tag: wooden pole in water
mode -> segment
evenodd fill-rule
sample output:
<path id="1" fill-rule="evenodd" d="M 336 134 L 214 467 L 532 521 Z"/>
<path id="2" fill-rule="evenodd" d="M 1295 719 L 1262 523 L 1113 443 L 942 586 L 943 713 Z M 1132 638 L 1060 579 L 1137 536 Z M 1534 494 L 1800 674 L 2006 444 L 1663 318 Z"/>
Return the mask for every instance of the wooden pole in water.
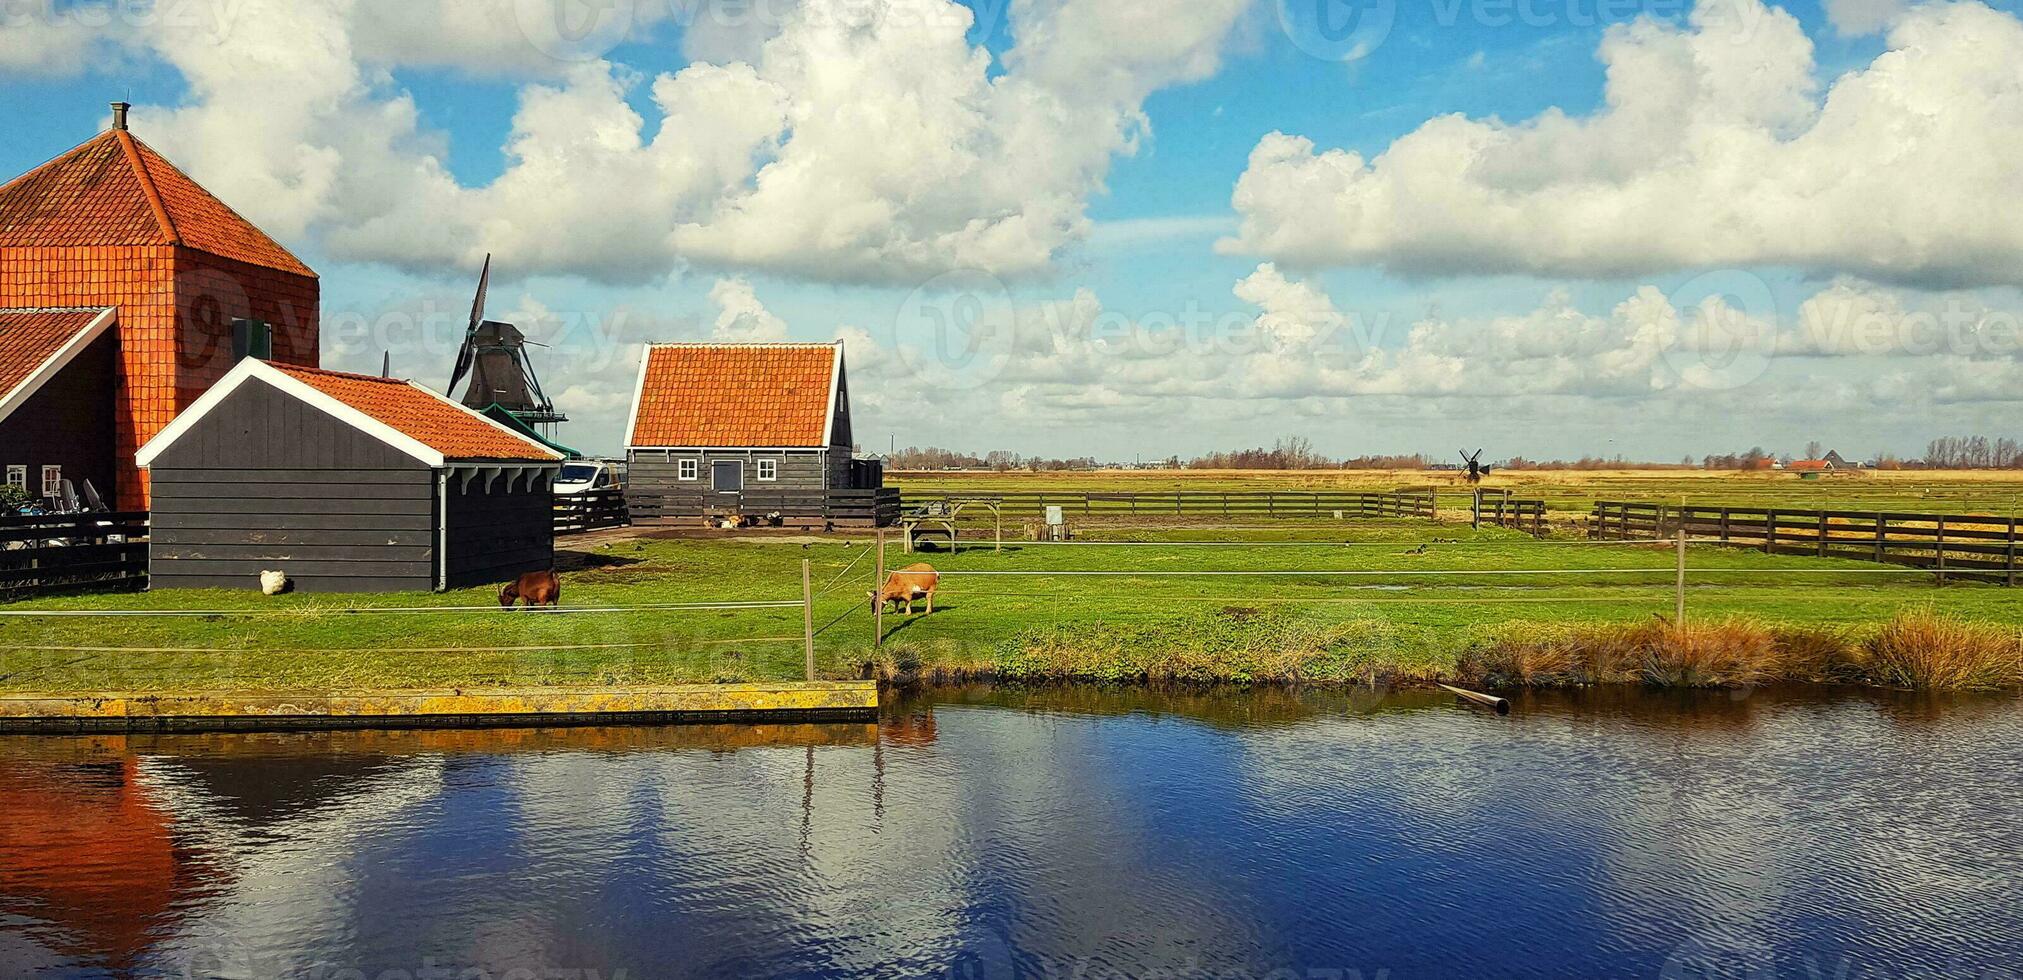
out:
<path id="1" fill-rule="evenodd" d="M 803 559 L 802 567 L 805 662 L 805 680 L 812 681 L 816 679 L 816 669 L 813 622 L 813 594 L 811 580 L 811 560 Z"/>
<path id="2" fill-rule="evenodd" d="M 1509 703 L 1506 699 L 1445 684 L 1437 684 L 1437 686 L 1461 699 L 1492 708 L 1499 714 L 1507 714 L 1509 710 Z"/>
<path id="3" fill-rule="evenodd" d="M 1676 558 L 1675 616 L 1675 625 L 1682 630 L 1685 625 L 1687 567 L 1686 563 L 1687 547 L 1686 531 L 1682 522 L 1677 533 Z"/>
<path id="4" fill-rule="evenodd" d="M 873 601 L 874 613 L 874 650 L 882 648 L 882 615 L 884 603 L 876 598 L 875 591 L 882 588 L 886 581 L 885 562 L 885 535 L 883 529 L 878 529 L 876 541 L 876 569 L 874 583 L 874 597 Z"/>

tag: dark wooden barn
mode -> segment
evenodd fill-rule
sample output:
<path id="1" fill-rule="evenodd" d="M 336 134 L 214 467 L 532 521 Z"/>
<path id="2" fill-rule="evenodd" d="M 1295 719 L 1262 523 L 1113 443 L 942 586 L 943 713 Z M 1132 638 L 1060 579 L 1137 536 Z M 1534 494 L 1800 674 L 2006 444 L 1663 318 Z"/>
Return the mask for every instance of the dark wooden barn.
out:
<path id="1" fill-rule="evenodd" d="M 139 452 L 153 484 L 150 588 L 206 587 L 257 588 L 261 571 L 283 570 L 301 590 L 340 592 L 465 588 L 553 567 L 552 481 L 562 455 L 412 382 L 286 366 L 248 358 Z"/>
<path id="2" fill-rule="evenodd" d="M 115 310 L 108 308 L 64 310 L 0 310 L 0 471 L 6 482 L 24 489 L 30 498 L 54 501 L 66 480 L 80 493 L 87 483 L 106 501 L 116 500 L 113 408 L 118 347 Z"/>
<path id="3" fill-rule="evenodd" d="M 644 353 L 628 431 L 627 503 L 636 523 L 666 522 L 719 514 L 778 515 L 786 522 L 835 525 L 886 524 L 897 516 L 898 493 L 882 488 L 882 471 L 876 461 L 855 460 L 847 376 L 841 342 L 828 344 L 653 344 Z"/>

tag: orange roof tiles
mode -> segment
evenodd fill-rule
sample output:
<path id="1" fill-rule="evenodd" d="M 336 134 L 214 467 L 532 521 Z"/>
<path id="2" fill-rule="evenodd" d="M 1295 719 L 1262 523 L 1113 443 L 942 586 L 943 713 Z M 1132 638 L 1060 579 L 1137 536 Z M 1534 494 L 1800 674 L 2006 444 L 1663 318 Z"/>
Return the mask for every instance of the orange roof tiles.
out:
<path id="1" fill-rule="evenodd" d="M 642 447 L 823 447 L 827 436 L 842 348 L 834 344 L 670 344 L 648 346 L 628 445 Z"/>
<path id="2" fill-rule="evenodd" d="M 100 309 L 78 309 L 74 310 L 0 310 L 0 396 L 5 396 L 19 386 L 46 361 L 105 312 Z"/>
<path id="3" fill-rule="evenodd" d="M 180 245 L 253 265 L 313 277 L 313 270 L 130 133 L 116 130 L 102 134 L 0 187 L 0 246 L 33 247 L 70 247 L 100 245 Z"/>
<path id="4" fill-rule="evenodd" d="M 384 424 L 454 460 L 512 460 L 553 461 L 560 456 L 473 413 L 407 381 L 269 363 L 268 366 Z"/>

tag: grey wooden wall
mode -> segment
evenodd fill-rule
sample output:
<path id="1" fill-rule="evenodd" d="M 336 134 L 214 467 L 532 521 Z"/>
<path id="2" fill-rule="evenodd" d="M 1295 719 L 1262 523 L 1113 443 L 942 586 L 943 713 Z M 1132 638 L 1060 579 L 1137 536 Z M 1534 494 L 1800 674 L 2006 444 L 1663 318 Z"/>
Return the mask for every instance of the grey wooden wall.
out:
<path id="1" fill-rule="evenodd" d="M 527 478 L 488 480 L 479 477 L 467 489 L 461 479 L 452 475 L 448 490 L 447 527 L 448 587 L 461 588 L 508 580 L 525 572 L 552 569 L 554 562 L 554 504 L 548 476 L 533 476 L 531 488 Z"/>
<path id="2" fill-rule="evenodd" d="M 338 592 L 424 590 L 434 588 L 435 481 L 431 468 L 255 379 L 242 386 L 156 460 L 152 469 L 151 588 L 258 588 L 259 571 L 285 570 L 301 590 Z"/>

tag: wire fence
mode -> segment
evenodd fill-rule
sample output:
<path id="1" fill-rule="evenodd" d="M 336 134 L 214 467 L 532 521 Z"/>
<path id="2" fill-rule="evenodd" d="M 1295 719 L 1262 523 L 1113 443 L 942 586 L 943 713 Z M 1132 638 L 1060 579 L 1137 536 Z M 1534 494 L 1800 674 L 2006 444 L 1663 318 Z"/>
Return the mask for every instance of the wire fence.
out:
<path id="1" fill-rule="evenodd" d="M 1678 537 L 1670 540 L 1240 541 L 1019 542 L 1009 558 L 990 557 L 981 561 L 1017 561 L 1020 549 L 1111 548 L 1121 555 L 1160 549 L 1180 553 L 1201 549 L 1308 549 L 1322 553 L 1342 549 L 1387 549 L 1404 554 L 1473 553 L 1578 547 L 1604 554 L 1626 548 L 1670 552 L 1671 562 L 1611 566 L 1554 561 L 1549 567 L 1323 568 L 1037 568 L 955 567 L 936 570 L 934 593 L 968 598 L 1041 601 L 1068 610 L 1084 597 L 1115 605 L 1116 591 L 1073 589 L 991 590 L 987 582 L 1106 579 L 1202 582 L 1203 587 L 1179 595 L 1158 589 L 1143 596 L 1147 604 L 1213 603 L 1284 606 L 1391 605 L 1644 605 L 1669 599 L 1683 623 L 1690 586 L 1738 578 L 1778 589 L 1812 588 L 1812 583 L 1934 578 L 1933 570 L 1898 566 L 1879 567 L 1693 564 L 1690 545 L 1722 545 L 1718 539 Z M 818 590 L 813 585 L 811 560 L 802 560 L 800 598 L 621 603 L 515 611 L 514 621 L 539 622 L 546 617 L 642 616 L 648 624 L 671 624 L 667 617 L 801 611 L 798 632 L 766 631 L 764 625 L 745 636 L 615 637 L 613 642 L 584 642 L 594 636 L 539 642 L 411 644 L 345 648 L 298 646 L 245 647 L 175 644 L 123 646 L 86 640 L 35 645 L 0 641 L 0 649 L 91 657 L 127 654 L 406 655 L 515 655 L 667 650 L 680 643 L 705 648 L 799 643 L 804 646 L 804 677 L 817 678 L 816 642 L 824 637 L 848 650 L 852 641 L 835 639 L 859 612 L 868 612 L 866 639 L 874 650 L 886 640 L 885 602 L 853 600 L 839 610 L 830 604 L 818 626 L 816 606 L 847 587 L 869 585 L 874 595 L 893 578 L 882 535 L 858 549 Z M 347 605 L 276 608 L 0 608 L 0 620 L 275 619 L 365 616 L 384 618 L 500 613 L 497 605 Z M 1253 590 L 1215 588 L 1211 583 L 1249 581 L 1341 582 L 1333 594 L 1318 585 L 1304 594 L 1259 595 Z M 551 664 L 547 674 L 580 675 L 581 662 Z M 1569 594 L 1523 594 L 1532 589 L 1559 589 Z M 1472 590 L 1465 596 L 1440 594 L 1459 587 Z M 654 627 L 628 621 L 620 631 Z M 1491 588 L 1471 583 L 1514 583 Z"/>

